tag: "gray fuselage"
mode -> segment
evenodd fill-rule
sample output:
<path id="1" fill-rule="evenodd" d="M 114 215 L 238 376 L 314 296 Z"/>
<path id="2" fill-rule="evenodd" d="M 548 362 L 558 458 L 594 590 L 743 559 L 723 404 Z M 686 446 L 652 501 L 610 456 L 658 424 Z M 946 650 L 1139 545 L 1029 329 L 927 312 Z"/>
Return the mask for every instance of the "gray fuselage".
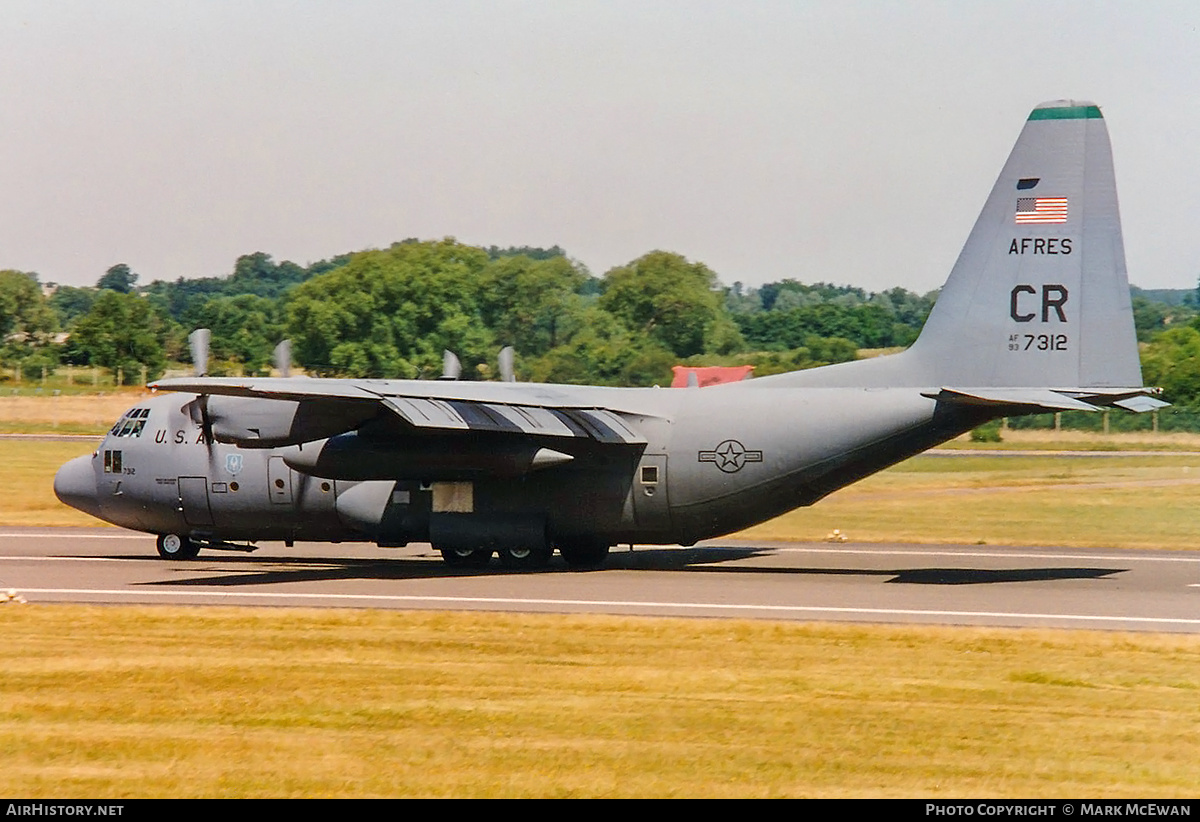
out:
<path id="1" fill-rule="evenodd" d="M 378 443 L 386 477 L 358 481 L 304 473 L 291 467 L 296 448 L 251 448 L 212 441 L 188 409 L 195 395 L 167 393 L 153 396 L 131 409 L 106 437 L 94 455 L 74 460 L 61 470 L 55 487 L 64 501 L 115 524 L 152 533 L 177 533 L 208 541 L 312 540 L 327 541 L 373 541 L 387 545 L 437 539 L 439 514 L 476 521 L 484 532 L 541 521 L 552 540 L 592 534 L 610 542 L 685 544 L 735 531 L 813 502 L 843 486 L 959 434 L 992 415 L 979 411 L 943 407 L 914 389 L 784 388 L 749 390 L 749 384 L 699 389 L 584 389 L 598 394 L 621 393 L 622 406 L 642 409 L 624 418 L 647 442 L 616 447 L 584 439 L 547 439 L 547 446 L 572 458 L 568 462 L 515 474 L 494 470 L 495 452 L 504 450 L 502 438 L 459 432 L 415 438 L 422 451 L 445 459 L 412 461 Z M 370 438 L 358 443 L 373 454 Z"/>

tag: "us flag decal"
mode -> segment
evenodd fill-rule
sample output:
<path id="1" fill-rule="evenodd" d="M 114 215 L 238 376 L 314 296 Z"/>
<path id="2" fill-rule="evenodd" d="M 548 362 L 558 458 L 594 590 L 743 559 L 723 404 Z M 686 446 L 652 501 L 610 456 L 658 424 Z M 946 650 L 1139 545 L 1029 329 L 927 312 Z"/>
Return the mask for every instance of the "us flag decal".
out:
<path id="1" fill-rule="evenodd" d="M 1037 198 L 1030 197 L 1026 198 L 1018 198 L 1016 207 L 1015 220 L 1016 224 L 1043 223 L 1066 223 L 1068 214 L 1068 199 L 1064 197 L 1045 197 Z"/>

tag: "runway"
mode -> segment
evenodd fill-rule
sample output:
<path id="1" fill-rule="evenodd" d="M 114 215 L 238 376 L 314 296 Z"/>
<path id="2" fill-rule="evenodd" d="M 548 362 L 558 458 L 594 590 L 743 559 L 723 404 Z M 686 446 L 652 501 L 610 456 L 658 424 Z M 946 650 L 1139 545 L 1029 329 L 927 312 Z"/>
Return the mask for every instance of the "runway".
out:
<path id="1" fill-rule="evenodd" d="M 449 569 L 427 544 L 384 550 L 369 544 L 266 544 L 253 554 L 204 551 L 196 561 L 168 562 L 156 556 L 153 537 L 117 529 L 0 528 L 0 590 L 13 589 L 30 603 L 78 603 L 283 606 L 584 613 L 886 623 L 1020 626 L 1200 633 L 1200 553 L 1005 546 L 708 542 L 692 548 L 615 548 L 604 571 L 572 572 L 557 558 L 549 571 L 527 574 L 506 572 L 497 564 L 484 571 Z"/>

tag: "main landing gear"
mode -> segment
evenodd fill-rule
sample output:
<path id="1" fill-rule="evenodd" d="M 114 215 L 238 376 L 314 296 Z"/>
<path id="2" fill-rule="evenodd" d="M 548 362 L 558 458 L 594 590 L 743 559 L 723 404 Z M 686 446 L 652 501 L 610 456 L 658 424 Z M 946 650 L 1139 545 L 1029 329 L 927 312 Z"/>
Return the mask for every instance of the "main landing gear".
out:
<path id="1" fill-rule="evenodd" d="M 563 558 L 569 566 L 575 569 L 595 569 L 601 567 L 608 555 L 610 546 L 607 541 L 596 537 L 582 537 L 559 541 L 557 545 L 559 551 Z"/>
<path id="2" fill-rule="evenodd" d="M 193 559 L 197 556 L 200 549 L 200 545 L 187 537 L 176 534 L 163 534 L 158 537 L 156 544 L 159 555 L 164 558 L 174 560 L 188 560 Z"/>
<path id="3" fill-rule="evenodd" d="M 481 569 L 489 565 L 493 553 L 498 554 L 502 566 L 508 570 L 523 571 L 539 570 L 549 565 L 555 546 L 571 568 L 579 570 L 600 568 L 609 553 L 609 544 L 603 538 L 585 537 L 560 541 L 554 545 L 546 544 L 503 547 L 498 549 L 455 547 L 437 547 L 447 565 L 454 568 Z"/>
<path id="4" fill-rule="evenodd" d="M 457 548 L 439 548 L 444 561 L 448 566 L 456 568 L 484 568 L 489 564 L 492 554 L 492 550 Z"/>

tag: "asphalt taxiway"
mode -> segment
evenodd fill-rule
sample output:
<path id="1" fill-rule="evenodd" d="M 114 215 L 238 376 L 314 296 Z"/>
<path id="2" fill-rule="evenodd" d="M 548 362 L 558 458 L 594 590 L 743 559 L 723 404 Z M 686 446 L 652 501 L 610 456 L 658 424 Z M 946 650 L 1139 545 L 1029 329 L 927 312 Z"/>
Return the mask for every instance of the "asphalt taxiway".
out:
<path id="1" fill-rule="evenodd" d="M 427 544 L 384 550 L 369 544 L 266 544 L 252 554 L 205 551 L 194 561 L 165 561 L 156 556 L 153 537 L 117 529 L 5 528 L 0 529 L 0 591 L 13 590 L 29 603 L 81 603 L 287 606 L 595 613 L 891 623 L 1020 626 L 1200 633 L 1200 551 L 1139 551 L 1016 546 L 709 542 L 690 548 L 615 548 L 604 570 L 572 573 L 557 557 L 550 570 L 533 573 L 448 568 Z"/>

